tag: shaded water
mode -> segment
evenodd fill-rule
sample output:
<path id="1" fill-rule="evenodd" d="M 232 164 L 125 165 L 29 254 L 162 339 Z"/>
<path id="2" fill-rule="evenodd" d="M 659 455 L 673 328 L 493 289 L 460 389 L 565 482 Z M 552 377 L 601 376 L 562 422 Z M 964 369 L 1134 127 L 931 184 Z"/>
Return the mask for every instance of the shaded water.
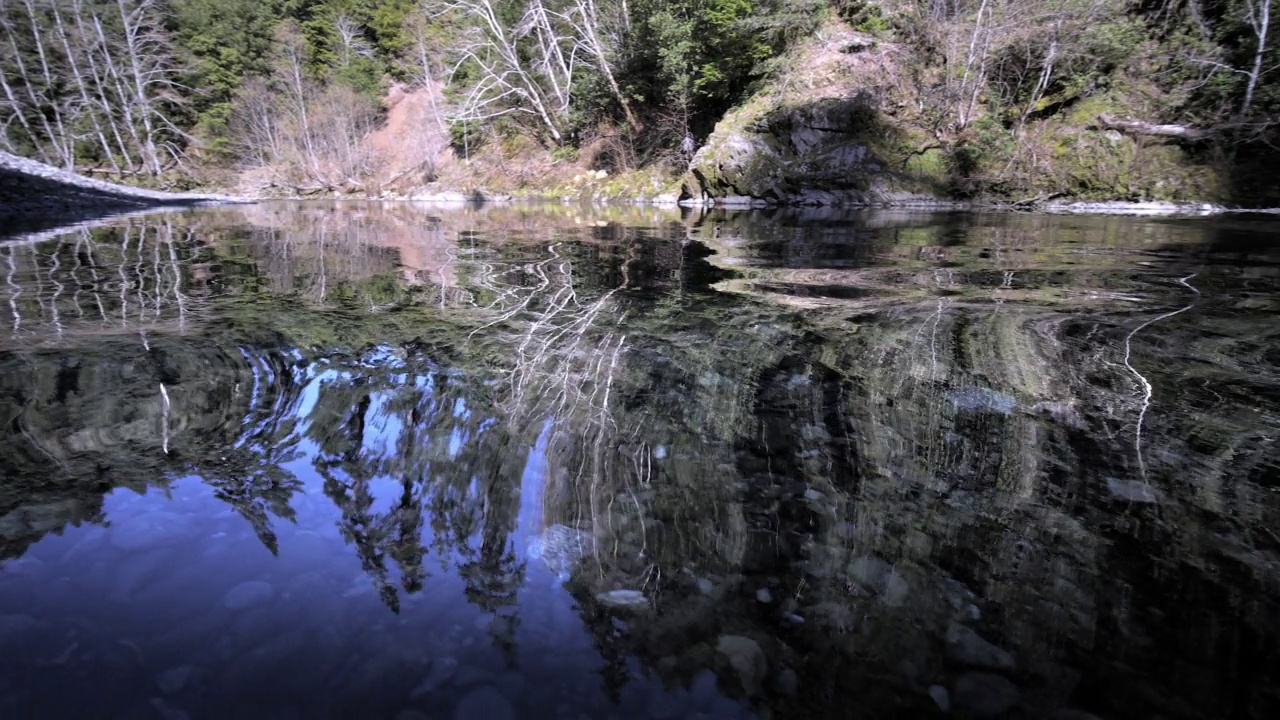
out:
<path id="1" fill-rule="evenodd" d="M 659 211 L 493 208 L 446 211 L 409 204 L 273 204 L 124 219 L 59 235 L 0 239 L 0 718 L 442 718 L 925 717 L 1166 717 L 1275 717 L 1280 708 L 1280 240 L 1275 222 L 954 215 L 748 213 L 685 218 Z"/>

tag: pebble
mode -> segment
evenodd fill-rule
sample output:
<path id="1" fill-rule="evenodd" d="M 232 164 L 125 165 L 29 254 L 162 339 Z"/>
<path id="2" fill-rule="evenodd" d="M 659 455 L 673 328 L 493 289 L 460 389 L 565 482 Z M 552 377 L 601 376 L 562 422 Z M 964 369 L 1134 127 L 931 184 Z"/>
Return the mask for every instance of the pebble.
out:
<path id="1" fill-rule="evenodd" d="M 767 604 L 772 603 L 773 599 L 771 592 L 768 588 L 759 588 L 756 593 L 756 599 L 761 603 Z"/>
<path id="2" fill-rule="evenodd" d="M 268 602 L 274 597 L 275 591 L 271 584 L 264 581 L 249 581 L 240 584 L 228 591 L 224 597 L 223 603 L 226 608 L 233 610 L 241 610 Z"/>
<path id="3" fill-rule="evenodd" d="M 699 592 L 704 595 L 710 595 L 714 592 L 715 588 L 714 584 L 709 580 L 705 578 L 701 578 L 696 581 L 696 586 Z"/>
<path id="4" fill-rule="evenodd" d="M 517 714 L 510 702 L 496 689 L 490 686 L 483 686 L 471 691 L 458 702 L 453 715 L 454 720 L 515 720 Z"/>

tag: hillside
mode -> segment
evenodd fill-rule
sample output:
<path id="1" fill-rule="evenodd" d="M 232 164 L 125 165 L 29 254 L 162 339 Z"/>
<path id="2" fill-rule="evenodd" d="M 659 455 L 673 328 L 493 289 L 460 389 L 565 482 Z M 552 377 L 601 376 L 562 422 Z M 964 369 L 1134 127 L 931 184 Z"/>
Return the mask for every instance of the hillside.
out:
<path id="1" fill-rule="evenodd" d="M 684 197 L 730 205 L 763 201 L 802 204 L 907 204 L 945 199 L 1006 200 L 1030 206 L 1054 199 L 1243 203 L 1277 197 L 1274 176 L 1265 175 L 1271 186 L 1235 187 L 1232 165 L 1211 154 L 1207 132 L 1175 126 L 1153 129 L 1154 123 L 1129 117 L 1155 112 L 1171 98 L 1142 100 L 1135 67 L 1116 68 L 1106 92 L 1038 101 L 1045 108 L 1006 128 L 1001 122 L 1001 108 L 987 96 L 979 97 L 969 128 L 941 127 L 911 48 L 904 44 L 884 41 L 837 20 L 825 23 L 814 37 L 793 49 L 784 60 L 785 71 L 722 120 L 694 158 L 684 184 Z"/>
<path id="2" fill-rule="evenodd" d="M 5 51 L 0 57 L 0 149 L 92 176 L 158 188 L 233 187 L 268 196 L 380 196 L 516 194 L 589 199 L 686 197 L 702 201 L 837 203 L 997 200 L 1031 206 L 1049 199 L 1199 201 L 1251 206 L 1280 204 L 1280 181 L 1271 169 L 1280 157 L 1280 38 L 1268 0 L 300 0 L 26 0 L 1 6 Z"/>

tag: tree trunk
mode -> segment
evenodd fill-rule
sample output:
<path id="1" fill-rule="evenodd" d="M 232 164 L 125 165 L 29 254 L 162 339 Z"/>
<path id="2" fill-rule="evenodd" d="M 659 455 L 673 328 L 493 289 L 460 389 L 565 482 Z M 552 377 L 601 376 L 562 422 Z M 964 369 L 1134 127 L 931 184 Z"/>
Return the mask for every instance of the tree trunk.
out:
<path id="1" fill-rule="evenodd" d="M 61 14 L 56 1 L 51 6 L 55 23 L 55 27 L 69 64 L 70 70 L 82 101 L 87 108 L 95 136 L 103 153 L 114 171 L 119 174 L 120 167 L 103 130 L 98 113 L 94 111 L 95 104 L 90 97 L 84 77 L 71 45 Z"/>
<path id="2" fill-rule="evenodd" d="M 1098 115 L 1098 120 L 1101 126 L 1136 135 L 1168 137 L 1190 140 L 1204 139 L 1212 134 L 1208 131 L 1183 125 L 1165 124 L 1157 124 L 1131 119 L 1116 118 L 1106 113 Z"/>
<path id="3" fill-rule="evenodd" d="M 1267 43 L 1272 0 L 1246 0 L 1248 15 L 1248 22 L 1256 37 L 1257 43 L 1253 66 L 1248 75 L 1245 96 L 1243 100 L 1240 113 L 1242 119 L 1247 116 L 1251 108 L 1256 88 L 1263 71 L 1263 63 L 1267 48 Z"/>

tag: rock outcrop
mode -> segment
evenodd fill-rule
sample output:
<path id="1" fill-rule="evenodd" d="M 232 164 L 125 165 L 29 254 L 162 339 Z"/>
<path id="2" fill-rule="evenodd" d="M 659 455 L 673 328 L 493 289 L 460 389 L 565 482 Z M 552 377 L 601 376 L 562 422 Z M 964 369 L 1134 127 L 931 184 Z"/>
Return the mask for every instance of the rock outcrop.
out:
<path id="1" fill-rule="evenodd" d="M 811 205 L 938 204 L 943 191 L 940 181 L 907 171 L 901 148 L 910 144 L 900 128 L 885 119 L 881 101 L 898 93 L 883 85 L 887 78 L 871 79 L 873 68 L 889 66 L 898 48 L 878 45 L 874 38 L 845 29 L 815 41 L 800 55 L 798 64 L 807 69 L 794 74 L 798 82 L 767 89 L 725 117 L 692 160 L 682 191 L 684 201 L 719 206 L 742 206 L 776 204 Z"/>

